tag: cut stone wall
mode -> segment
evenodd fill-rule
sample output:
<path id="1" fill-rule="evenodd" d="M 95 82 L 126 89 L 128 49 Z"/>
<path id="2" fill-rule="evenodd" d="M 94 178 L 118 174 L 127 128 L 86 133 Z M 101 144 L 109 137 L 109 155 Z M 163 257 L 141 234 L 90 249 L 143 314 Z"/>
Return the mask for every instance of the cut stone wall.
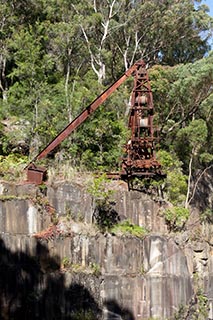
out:
<path id="1" fill-rule="evenodd" d="M 211 239 L 212 235 L 211 226 L 203 225 L 200 232 L 207 237 L 202 241 L 191 239 L 187 233 L 172 235 L 167 233 L 167 227 L 161 214 L 163 204 L 152 199 L 147 195 L 134 191 L 118 190 L 115 195 L 115 209 L 121 219 L 128 219 L 134 223 L 145 227 L 150 231 L 144 239 L 130 236 L 117 236 L 106 233 L 102 234 L 92 227 L 94 211 L 94 201 L 84 188 L 77 184 L 57 183 L 42 191 L 30 185 L 17 186 L 2 182 L 0 186 L 1 197 L 0 202 L 0 251 L 1 255 L 0 266 L 0 273 L 2 277 L 0 281 L 0 319 L 16 319 L 19 315 L 24 319 L 67 319 L 77 312 L 89 312 L 93 310 L 98 319 L 108 320 L 113 319 L 126 319 L 130 320 L 155 318 L 164 319 L 171 318 L 181 305 L 187 305 L 193 296 L 195 288 L 194 274 L 198 274 L 209 301 L 209 319 L 213 319 L 213 309 L 212 305 L 213 295 L 213 252 Z M 61 231 L 66 226 L 69 230 L 69 235 L 65 232 L 56 233 L 50 238 L 41 237 L 42 232 L 50 226 L 52 218 L 49 206 L 54 209 L 60 220 L 65 222 L 60 225 Z"/>

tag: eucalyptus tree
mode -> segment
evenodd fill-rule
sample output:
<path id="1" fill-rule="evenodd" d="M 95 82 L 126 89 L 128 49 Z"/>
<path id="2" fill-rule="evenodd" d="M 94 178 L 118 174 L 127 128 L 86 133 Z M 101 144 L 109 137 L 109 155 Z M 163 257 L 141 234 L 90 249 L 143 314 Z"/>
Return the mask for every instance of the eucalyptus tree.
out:
<path id="1" fill-rule="evenodd" d="M 81 68 L 84 62 L 84 48 L 80 45 L 81 31 L 79 24 L 79 18 L 73 8 L 75 1 L 62 0 L 58 1 L 54 0 L 49 1 L 43 0 L 44 11 L 46 15 L 46 19 L 43 23 L 46 33 L 47 38 L 46 47 L 47 52 L 51 55 L 54 62 L 57 79 L 58 83 L 60 83 L 64 93 L 67 115 L 70 122 L 73 118 L 74 106 L 72 101 L 76 83 L 76 79 Z"/>
<path id="2" fill-rule="evenodd" d="M 100 1 L 96 0 L 87 0 L 83 2 L 75 1 L 73 7 L 80 20 L 79 21 L 83 36 L 90 60 L 91 66 L 96 75 L 100 83 L 110 75 L 116 77 L 123 65 L 126 69 L 138 59 L 143 58 L 151 64 L 160 63 L 172 65 L 179 63 L 187 63 L 203 57 L 209 48 L 208 41 L 212 34 L 213 19 L 208 15 L 208 7 L 200 4 L 200 1 L 184 0 L 171 1 L 163 0 L 151 0 L 147 1 L 141 0 L 129 0 L 125 1 L 117 0 L 104 0 Z"/>
<path id="3" fill-rule="evenodd" d="M 14 13 L 13 9 L 8 2 L 9 1 L 1 1 L 0 4 L 0 59 L 0 84 L 1 98 L 4 102 L 7 98 L 7 93 L 9 85 L 7 77 L 8 72 L 9 68 L 10 70 L 11 58 L 9 50 L 9 40 L 13 32 L 13 28 L 14 28 L 17 22 L 17 18 Z"/>
<path id="4" fill-rule="evenodd" d="M 182 165 L 183 173 L 188 176 L 188 186 L 186 194 L 185 204 L 186 208 L 192 201 L 198 184 L 204 173 L 213 166 L 213 112 L 212 106 L 213 96 L 213 55 L 211 51 L 208 56 L 193 63 L 177 65 L 176 67 L 153 66 L 151 73 L 152 85 L 154 95 L 155 107 L 157 114 L 158 123 L 160 127 L 162 148 L 175 153 Z"/>

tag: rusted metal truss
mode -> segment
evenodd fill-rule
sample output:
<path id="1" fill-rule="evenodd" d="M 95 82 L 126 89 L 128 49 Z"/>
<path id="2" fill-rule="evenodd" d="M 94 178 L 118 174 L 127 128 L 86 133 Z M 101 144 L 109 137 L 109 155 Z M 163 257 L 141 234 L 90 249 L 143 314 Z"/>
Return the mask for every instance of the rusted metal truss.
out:
<path id="1" fill-rule="evenodd" d="M 125 151 L 126 155 L 122 161 L 122 167 L 121 178 L 128 181 L 136 177 L 139 178 L 159 178 L 164 176 L 161 170 L 161 164 L 156 159 L 156 148 L 155 144 L 157 139 L 156 135 L 156 131 L 153 124 L 154 111 L 153 98 L 148 75 L 146 68 L 145 62 L 141 61 L 134 72 L 134 86 L 131 98 L 131 105 L 128 125 L 131 131 L 131 136 L 128 142 L 125 146 Z"/>

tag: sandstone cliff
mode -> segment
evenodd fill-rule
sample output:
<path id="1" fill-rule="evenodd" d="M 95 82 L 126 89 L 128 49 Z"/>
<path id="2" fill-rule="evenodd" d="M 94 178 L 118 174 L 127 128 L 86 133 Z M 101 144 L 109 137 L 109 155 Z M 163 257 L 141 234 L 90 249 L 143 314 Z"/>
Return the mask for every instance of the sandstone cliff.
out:
<path id="1" fill-rule="evenodd" d="M 48 185 L 43 189 L 30 185 L 17 185 L 1 182 L 0 187 L 0 231 L 1 235 L 0 246 L 1 255 L 0 266 L 0 319 L 104 319 L 173 319 L 174 315 L 179 312 L 179 320 L 184 313 L 185 319 L 193 319 L 197 309 L 200 314 L 196 319 L 213 319 L 213 241 L 211 225 L 199 222 L 197 211 L 193 212 L 183 233 L 169 233 L 161 211 L 166 204 L 143 193 L 135 191 L 127 191 L 124 185 L 118 185 L 114 197 L 113 210 L 121 220 L 128 219 L 135 224 L 146 227 L 147 232 L 144 238 L 121 234 L 101 233 L 94 225 L 95 202 L 92 197 L 82 185 L 74 183 L 60 182 Z"/>

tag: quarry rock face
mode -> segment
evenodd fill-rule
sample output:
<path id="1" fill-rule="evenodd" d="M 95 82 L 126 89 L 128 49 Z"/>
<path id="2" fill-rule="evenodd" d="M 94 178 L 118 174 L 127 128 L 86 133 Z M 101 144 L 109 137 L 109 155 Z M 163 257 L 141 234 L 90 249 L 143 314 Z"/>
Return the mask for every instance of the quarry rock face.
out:
<path id="1" fill-rule="evenodd" d="M 0 275 L 0 319 L 16 319 L 21 317 L 25 319 L 76 319 L 77 314 L 82 319 L 101 319 L 105 320 L 116 319 L 126 319 L 130 320 L 155 318 L 162 319 L 171 319 L 181 306 L 185 306 L 192 302 L 198 285 L 204 289 L 203 295 L 208 298 L 208 315 L 206 319 L 213 319 L 213 270 L 212 226 L 203 224 L 199 230 L 200 234 L 194 234 L 194 238 L 189 233 L 169 234 L 162 213 L 163 203 L 152 199 L 148 195 L 135 191 L 117 190 L 114 196 L 113 209 L 121 220 L 127 219 L 140 226 L 145 226 L 148 231 L 144 238 L 129 235 L 102 233 L 94 226 L 95 201 L 82 186 L 65 182 L 57 183 L 42 190 L 32 185 L 17 186 L 2 182 L 0 186 Z"/>

